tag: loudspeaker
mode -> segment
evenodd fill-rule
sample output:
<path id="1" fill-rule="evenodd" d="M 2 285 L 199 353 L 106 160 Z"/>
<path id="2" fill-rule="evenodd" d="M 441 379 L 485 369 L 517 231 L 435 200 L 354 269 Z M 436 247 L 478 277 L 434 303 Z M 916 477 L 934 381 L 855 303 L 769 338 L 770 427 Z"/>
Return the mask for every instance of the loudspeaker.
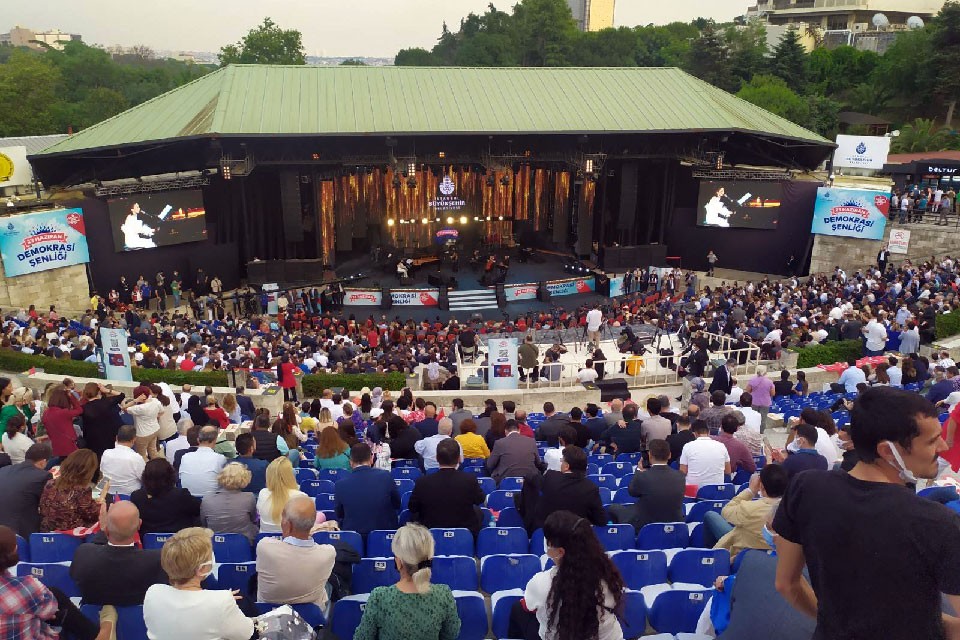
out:
<path id="1" fill-rule="evenodd" d="M 391 309 L 392 305 L 392 301 L 390 289 L 386 287 L 381 287 L 381 296 L 380 309 L 384 310 Z"/>
<path id="2" fill-rule="evenodd" d="M 609 402 L 615 399 L 627 400 L 631 398 L 631 395 L 627 385 L 627 381 L 623 379 L 610 379 L 608 380 L 599 380 L 595 383 L 601 392 L 601 402 Z"/>
<path id="3" fill-rule="evenodd" d="M 621 171 L 621 181 L 620 204 L 617 226 L 618 230 L 628 230 L 633 228 L 636 217 L 639 161 L 629 161 L 623 163 Z"/>
<path id="4" fill-rule="evenodd" d="M 262 261 L 258 261 L 256 262 L 251 262 L 247 264 L 247 278 L 250 283 L 257 284 L 262 284 L 267 282 L 266 277 L 267 277 L 266 270 L 267 263 Z"/>
<path id="5" fill-rule="evenodd" d="M 539 284 L 537 292 L 537 299 L 542 302 L 551 302 L 551 294 L 547 286 L 546 282 L 542 281 Z"/>
<path id="6" fill-rule="evenodd" d="M 601 272 L 595 272 L 596 289 L 597 293 L 610 298 L 610 278 Z"/>
<path id="7" fill-rule="evenodd" d="M 439 287 L 438 304 L 438 308 L 443 311 L 449 311 L 449 306 L 448 287 L 444 284 Z"/>
<path id="8" fill-rule="evenodd" d="M 284 236 L 285 242 L 302 242 L 304 238 L 301 208 L 299 171 L 285 171 L 280 173 L 279 179 L 280 185 L 280 196 Z"/>
<path id="9" fill-rule="evenodd" d="M 495 288 L 496 292 L 497 303 L 498 307 L 502 308 L 506 306 L 505 288 L 502 283 L 498 283 Z"/>

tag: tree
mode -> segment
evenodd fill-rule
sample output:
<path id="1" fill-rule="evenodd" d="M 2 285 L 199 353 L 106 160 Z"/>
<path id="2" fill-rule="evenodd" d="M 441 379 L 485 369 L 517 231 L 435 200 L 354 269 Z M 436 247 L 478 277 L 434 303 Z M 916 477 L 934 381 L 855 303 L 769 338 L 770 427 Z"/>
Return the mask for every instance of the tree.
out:
<path id="1" fill-rule="evenodd" d="M 756 74 L 763 72 L 768 64 L 768 49 L 766 41 L 766 26 L 758 20 L 752 20 L 742 27 L 728 26 L 724 32 L 724 40 L 727 46 L 731 70 L 733 75 L 740 83 L 748 81 Z"/>
<path id="2" fill-rule="evenodd" d="M 675 22 L 666 25 L 658 26 L 651 25 L 645 26 L 639 26 L 635 28 L 637 39 L 635 58 L 638 66 L 647 67 L 683 66 L 691 48 L 691 43 L 699 37 L 700 32 L 693 24 Z"/>
<path id="3" fill-rule="evenodd" d="M 221 66 L 232 64 L 269 64 L 302 65 L 306 64 L 305 54 L 303 49 L 301 32 L 297 30 L 283 30 L 267 16 L 261 25 L 251 30 L 238 42 L 221 48 L 219 57 Z"/>
<path id="4" fill-rule="evenodd" d="M 0 66 L 0 136 L 44 135 L 57 132 L 52 107 L 59 103 L 62 83 L 60 70 L 43 55 L 21 50 L 15 50 L 6 63 Z"/>
<path id="5" fill-rule="evenodd" d="M 948 150 L 957 146 L 957 136 L 948 127 L 939 125 L 932 119 L 918 118 L 900 128 L 900 136 L 894 138 L 891 150 L 895 153 L 912 153 Z"/>
<path id="6" fill-rule="evenodd" d="M 724 41 L 714 22 L 709 22 L 702 31 L 700 36 L 688 52 L 685 68 L 691 74 L 709 83 L 728 91 L 736 90 L 739 81 L 734 77 L 729 58 L 729 54 Z"/>
<path id="7" fill-rule="evenodd" d="M 772 68 L 773 74 L 779 77 L 800 91 L 806 90 L 806 61 L 807 55 L 800 38 L 799 32 L 795 29 L 788 29 L 783 34 L 773 52 Z"/>
<path id="8" fill-rule="evenodd" d="M 578 33 L 570 8 L 564 0 L 522 0 L 514 7 L 513 24 L 520 62 L 524 66 L 567 66 L 569 50 Z"/>
<path id="9" fill-rule="evenodd" d="M 952 0 L 945 4 L 933 21 L 931 38 L 932 44 L 932 55 L 928 63 L 934 78 L 933 92 L 943 99 L 947 107 L 945 122 L 947 127 L 951 127 L 958 99 L 960 99 L 960 80 L 957 76 L 956 65 L 960 63 L 960 4 Z"/>
<path id="10" fill-rule="evenodd" d="M 636 66 L 636 49 L 637 41 L 635 32 L 627 27 L 621 27 L 616 29 L 612 28 L 578 34 L 571 51 L 571 63 L 575 66 Z"/>
<path id="11" fill-rule="evenodd" d="M 808 121 L 810 116 L 810 106 L 807 100 L 792 90 L 782 78 L 768 75 L 757 75 L 744 85 L 736 95 L 745 100 L 798 124 L 802 125 Z"/>
<path id="12" fill-rule="evenodd" d="M 431 53 L 421 48 L 410 48 L 401 50 L 395 55 L 394 66 L 433 66 L 437 65 Z"/>
<path id="13" fill-rule="evenodd" d="M 367 66 L 363 60 L 352 58 L 341 61 L 340 66 Z"/>
<path id="14" fill-rule="evenodd" d="M 930 62 L 932 54 L 932 30 L 929 25 L 924 28 L 900 34 L 879 61 L 879 65 L 870 78 L 870 84 L 882 88 L 891 96 L 890 105 L 893 113 L 905 119 L 911 117 L 934 114 L 930 99 L 934 81 L 934 71 Z"/>

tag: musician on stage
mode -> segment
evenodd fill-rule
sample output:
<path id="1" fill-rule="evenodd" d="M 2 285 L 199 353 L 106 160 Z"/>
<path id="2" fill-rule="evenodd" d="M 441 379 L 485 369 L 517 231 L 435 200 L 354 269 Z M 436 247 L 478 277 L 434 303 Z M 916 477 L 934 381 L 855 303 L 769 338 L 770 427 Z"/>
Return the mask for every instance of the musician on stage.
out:
<path id="1" fill-rule="evenodd" d="M 406 264 L 402 259 L 397 264 L 396 269 L 397 277 L 402 281 L 406 280 L 409 276 L 409 270 Z"/>
<path id="2" fill-rule="evenodd" d="M 704 205 L 705 213 L 704 224 L 709 226 L 730 227 L 729 218 L 733 217 L 733 211 L 727 206 L 733 204 L 733 201 L 726 195 L 724 187 L 720 187 L 712 198 Z"/>
<path id="3" fill-rule="evenodd" d="M 124 235 L 124 246 L 126 250 L 148 248 L 154 248 L 157 246 L 152 238 L 156 230 L 150 227 L 138 218 L 141 209 L 138 203 L 134 203 L 120 228 L 121 231 Z"/>

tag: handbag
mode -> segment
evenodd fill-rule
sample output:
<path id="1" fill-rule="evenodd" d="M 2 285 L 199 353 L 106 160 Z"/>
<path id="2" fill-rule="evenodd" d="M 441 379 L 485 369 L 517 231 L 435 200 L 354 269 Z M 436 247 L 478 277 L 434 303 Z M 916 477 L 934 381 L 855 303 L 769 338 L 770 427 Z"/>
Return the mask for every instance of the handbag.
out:
<path id="1" fill-rule="evenodd" d="M 255 621 L 255 627 L 259 640 L 317 640 L 317 635 L 315 631 L 303 618 L 298 612 L 288 605 L 285 605 L 258 617 Z"/>

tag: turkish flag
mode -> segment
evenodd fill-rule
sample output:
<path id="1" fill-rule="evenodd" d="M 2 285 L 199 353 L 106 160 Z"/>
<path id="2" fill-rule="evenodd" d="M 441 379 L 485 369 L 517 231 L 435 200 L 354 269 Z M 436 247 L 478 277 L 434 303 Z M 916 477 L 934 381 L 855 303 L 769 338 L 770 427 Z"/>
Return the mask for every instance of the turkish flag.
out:
<path id="1" fill-rule="evenodd" d="M 66 220 L 69 226 L 80 234 L 85 236 L 85 229 L 84 220 L 82 214 L 75 211 L 72 211 L 67 214 Z"/>

